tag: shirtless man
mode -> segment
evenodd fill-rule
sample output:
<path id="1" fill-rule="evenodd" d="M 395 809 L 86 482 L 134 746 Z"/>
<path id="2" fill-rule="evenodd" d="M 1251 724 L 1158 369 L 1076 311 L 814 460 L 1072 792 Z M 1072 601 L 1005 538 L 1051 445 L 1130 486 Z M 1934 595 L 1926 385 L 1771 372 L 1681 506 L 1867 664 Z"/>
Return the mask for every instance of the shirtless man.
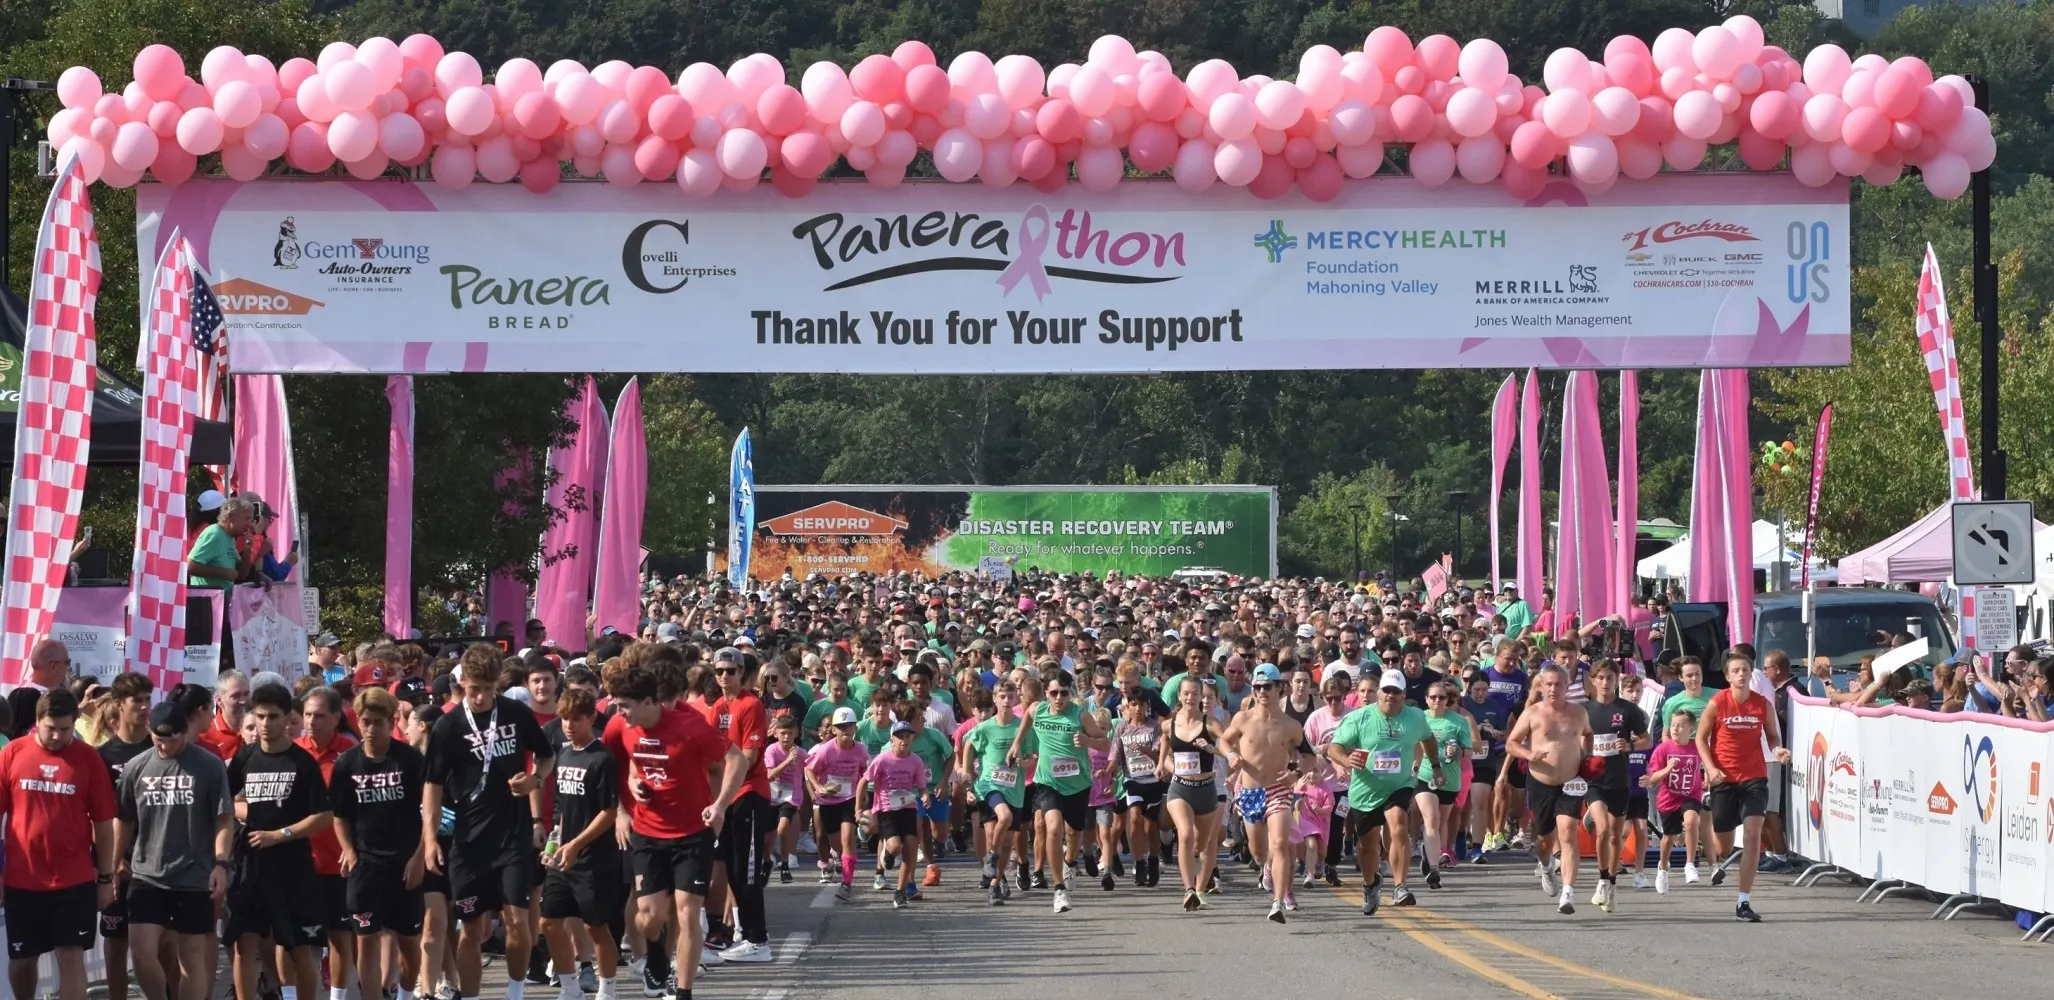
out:
<path id="1" fill-rule="evenodd" d="M 1284 910 L 1297 908 L 1291 889 L 1294 865 L 1290 842 L 1297 798 L 1296 789 L 1302 773 L 1301 752 L 1308 752 L 1302 726 L 1282 711 L 1282 673 L 1274 664 L 1261 663 L 1252 674 L 1252 699 L 1234 718 L 1221 739 L 1240 792 L 1238 799 L 1253 851 L 1266 869 L 1273 898 L 1268 919 L 1279 924 L 1285 923 Z"/>
<path id="2" fill-rule="evenodd" d="M 1574 914 L 1573 889 L 1577 864 L 1577 836 L 1587 784 L 1580 772 L 1592 744 L 1588 712 L 1566 701 L 1567 678 L 1561 668 L 1550 663 L 1535 675 L 1536 699 L 1520 717 L 1507 738 L 1507 753 L 1529 762 L 1528 804 L 1534 814 L 1539 840 L 1539 873 L 1545 894 L 1559 895 L 1558 908 L 1562 914 Z M 1548 862 L 1551 855 L 1559 851 L 1562 878 L 1558 885 Z"/>

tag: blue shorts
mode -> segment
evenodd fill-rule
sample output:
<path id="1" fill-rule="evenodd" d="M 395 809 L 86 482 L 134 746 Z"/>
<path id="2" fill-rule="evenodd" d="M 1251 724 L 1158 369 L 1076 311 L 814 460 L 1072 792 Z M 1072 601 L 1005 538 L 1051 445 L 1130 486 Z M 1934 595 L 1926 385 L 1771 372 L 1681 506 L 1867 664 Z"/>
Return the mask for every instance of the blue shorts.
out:
<path id="1" fill-rule="evenodd" d="M 936 823 L 947 823 L 950 815 L 950 803 L 946 798 L 938 797 L 929 806 L 917 807 L 918 816 Z"/>
<path id="2" fill-rule="evenodd" d="M 1236 804 L 1241 812 L 1244 821 L 1250 823 L 1262 823 L 1266 821 L 1267 803 L 1267 794 L 1264 788 L 1244 788 L 1236 795 Z"/>

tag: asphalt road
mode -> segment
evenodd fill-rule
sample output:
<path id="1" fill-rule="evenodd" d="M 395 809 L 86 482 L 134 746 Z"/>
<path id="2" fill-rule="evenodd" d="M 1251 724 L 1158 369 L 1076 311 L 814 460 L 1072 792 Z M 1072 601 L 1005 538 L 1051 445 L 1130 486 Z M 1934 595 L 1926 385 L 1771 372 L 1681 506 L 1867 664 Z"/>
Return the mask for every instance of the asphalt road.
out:
<path id="1" fill-rule="evenodd" d="M 1437 893 L 1414 881 L 1422 905 L 1362 917 L 1354 874 L 1344 868 L 1345 888 L 1301 890 L 1301 908 L 1284 927 L 1271 924 L 1251 873 L 1230 867 L 1227 890 L 1203 913 L 1184 913 L 1169 871 L 1161 889 L 1078 887 L 1070 914 L 1053 915 L 1047 891 L 1016 893 L 1007 907 L 987 907 L 970 862 L 950 860 L 941 886 L 902 912 L 861 878 L 852 902 L 835 902 L 807 864 L 795 884 L 769 887 L 775 964 L 719 967 L 702 976 L 694 995 L 702 1000 L 902 1000 L 909 996 L 1101 1000 L 1112 990 L 1158 998 L 1389 996 L 1426 998 L 1859 997 L 1863 1000 L 1918 1000 L 1971 995 L 2046 996 L 2054 946 L 2022 943 L 2010 920 L 1969 913 L 1951 922 L 1929 921 L 1934 905 L 1904 898 L 1857 905 L 1859 886 L 1833 881 L 1792 889 L 1789 875 L 1763 876 L 1753 896 L 1762 924 L 1733 922 L 1733 886 L 1676 885 L 1666 897 L 1624 886 L 1612 915 L 1586 904 L 1592 887 L 1585 877 L 1575 915 L 1559 915 L 1532 875 L 1532 862 L 1507 854 L 1498 865 L 1460 867 Z"/>

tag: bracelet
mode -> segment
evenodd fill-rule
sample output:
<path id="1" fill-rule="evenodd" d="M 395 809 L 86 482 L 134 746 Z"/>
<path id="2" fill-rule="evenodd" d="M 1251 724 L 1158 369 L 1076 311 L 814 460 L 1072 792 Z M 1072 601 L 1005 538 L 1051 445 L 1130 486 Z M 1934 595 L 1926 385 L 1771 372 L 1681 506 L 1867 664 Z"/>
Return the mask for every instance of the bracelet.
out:
<path id="1" fill-rule="evenodd" d="M 109 885 L 113 883 L 114 879 L 113 875 L 109 874 L 99 874 L 96 878 L 97 884 L 104 885 Z"/>

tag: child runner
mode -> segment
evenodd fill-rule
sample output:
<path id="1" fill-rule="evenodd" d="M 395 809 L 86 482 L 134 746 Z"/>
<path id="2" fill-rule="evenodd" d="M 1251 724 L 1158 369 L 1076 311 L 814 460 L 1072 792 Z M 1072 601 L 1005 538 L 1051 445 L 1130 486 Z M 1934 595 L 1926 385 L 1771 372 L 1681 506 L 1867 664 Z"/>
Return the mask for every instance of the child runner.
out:
<path id="1" fill-rule="evenodd" d="M 775 742 L 765 750 L 764 761 L 778 818 L 776 834 L 778 875 L 781 883 L 791 883 L 793 879 L 790 863 L 796 856 L 801 823 L 808 801 L 805 785 L 801 777 L 807 754 L 798 747 L 799 722 L 794 714 L 777 716 L 771 724 Z M 821 869 L 822 882 L 827 882 L 827 870 L 823 861 Z"/>
<path id="2" fill-rule="evenodd" d="M 836 709 L 830 717 L 833 737 L 817 745 L 808 753 L 805 771 L 809 794 L 817 804 L 819 821 L 816 834 L 820 862 L 824 873 L 830 849 L 839 850 L 841 879 L 837 897 L 845 901 L 850 898 L 856 862 L 855 783 L 864 772 L 870 756 L 855 739 L 858 723 L 853 709 L 844 706 Z"/>
<path id="3" fill-rule="evenodd" d="M 1700 881 L 1696 862 L 1699 820 L 1703 812 L 1702 798 L 1703 788 L 1702 763 L 1695 742 L 1695 714 L 1686 708 L 1671 714 L 1668 739 L 1653 750 L 1648 761 L 1649 772 L 1639 781 L 1643 787 L 1657 789 L 1655 804 L 1660 824 L 1660 856 L 1654 884 L 1657 894 L 1668 892 L 1670 851 L 1677 839 L 1681 838 L 1686 850 L 1685 881 L 1692 884 Z"/>
<path id="4" fill-rule="evenodd" d="M 914 726 L 904 719 L 891 724 L 888 748 L 871 760 L 858 785 L 857 798 L 861 800 L 865 791 L 870 792 L 878 839 L 883 852 L 896 852 L 899 858 L 898 883 L 892 894 L 893 907 L 900 910 L 907 905 L 919 839 L 919 809 L 931 802 L 927 765 L 912 750 L 915 734 Z"/>

